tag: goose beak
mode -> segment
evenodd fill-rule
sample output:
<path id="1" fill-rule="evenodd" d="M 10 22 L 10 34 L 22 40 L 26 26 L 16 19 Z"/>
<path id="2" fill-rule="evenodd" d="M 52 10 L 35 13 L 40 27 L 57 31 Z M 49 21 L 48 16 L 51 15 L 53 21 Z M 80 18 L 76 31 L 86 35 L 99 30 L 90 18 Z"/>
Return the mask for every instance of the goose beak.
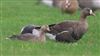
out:
<path id="1" fill-rule="evenodd" d="M 90 11 L 90 15 L 95 16 L 95 15 L 91 9 Z"/>
<path id="2" fill-rule="evenodd" d="M 90 15 L 95 16 L 95 14 L 93 13 Z"/>

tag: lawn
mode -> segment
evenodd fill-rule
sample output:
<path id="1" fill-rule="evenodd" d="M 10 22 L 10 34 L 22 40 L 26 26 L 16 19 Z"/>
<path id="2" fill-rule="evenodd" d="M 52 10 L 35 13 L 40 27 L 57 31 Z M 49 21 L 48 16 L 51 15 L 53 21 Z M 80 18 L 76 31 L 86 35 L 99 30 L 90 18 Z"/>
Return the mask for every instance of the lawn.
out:
<path id="1" fill-rule="evenodd" d="M 11 40 L 5 39 L 8 37 L 14 34 L 19 34 L 21 29 L 23 26 L 31 24 L 38 25 L 50 24 L 57 23 L 67 20 L 78 20 L 80 15 L 79 11 L 78 10 L 75 14 L 71 15 L 67 14 L 63 14 L 56 8 L 46 6 L 42 4 L 36 5 L 37 0 L 0 0 L 0 55 L 3 56 L 100 56 L 100 11 L 96 11 L 96 16 L 92 16 L 88 17 L 88 20 L 87 18 L 89 25 L 89 27 L 87 32 L 83 37 L 83 38 L 76 43 L 69 43 L 71 44 L 65 43 L 60 43 L 55 41 L 49 40 L 48 39 L 46 43 L 36 43 L 24 41 L 15 40 Z"/>

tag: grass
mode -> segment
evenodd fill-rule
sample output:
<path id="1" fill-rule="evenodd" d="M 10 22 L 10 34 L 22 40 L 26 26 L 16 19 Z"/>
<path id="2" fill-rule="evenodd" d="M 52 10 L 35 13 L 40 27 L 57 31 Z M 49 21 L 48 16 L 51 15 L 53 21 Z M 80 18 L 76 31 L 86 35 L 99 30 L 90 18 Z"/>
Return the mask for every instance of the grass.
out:
<path id="1" fill-rule="evenodd" d="M 27 42 L 16 40 L 7 40 L 6 38 L 14 34 L 19 34 L 21 28 L 26 25 L 31 24 L 39 25 L 50 24 L 61 22 L 65 20 L 78 20 L 80 13 L 79 15 L 79 11 L 74 14 L 75 15 L 61 14 L 61 13 L 57 8 L 49 7 L 42 4 L 38 5 L 36 5 L 37 0 L 8 0 L 10 1 L 6 0 L 2 0 L 1 2 L 0 0 L 1 5 L 0 10 L 0 18 L 1 16 L 0 21 L 0 52 L 1 56 L 99 56 L 100 54 L 100 21 L 99 23 L 100 19 L 100 12 L 98 11 L 97 10 L 96 15 L 97 16 L 93 17 L 94 16 L 88 17 L 87 21 L 88 19 L 89 27 L 88 32 L 84 35 L 82 39 L 76 43 L 69 43 L 71 44 L 65 43 L 61 43 L 49 40 L 47 40 L 47 42 L 43 44 L 44 43 L 37 43 Z"/>

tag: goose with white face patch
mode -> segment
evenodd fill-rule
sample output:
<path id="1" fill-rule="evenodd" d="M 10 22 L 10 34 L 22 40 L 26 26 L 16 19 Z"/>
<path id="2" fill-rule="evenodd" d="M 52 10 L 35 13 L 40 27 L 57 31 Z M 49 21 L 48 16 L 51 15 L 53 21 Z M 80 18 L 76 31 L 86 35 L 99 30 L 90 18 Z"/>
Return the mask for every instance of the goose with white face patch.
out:
<path id="1" fill-rule="evenodd" d="M 81 39 L 82 37 L 85 33 L 86 31 L 87 33 L 88 25 L 87 20 L 87 16 L 94 15 L 95 15 L 91 9 L 89 8 L 84 8 L 81 13 L 80 20 L 78 21 L 67 21 L 59 23 L 51 27 L 50 28 L 51 31 L 48 32 L 54 35 L 56 35 L 55 40 L 63 42 L 75 42 Z"/>

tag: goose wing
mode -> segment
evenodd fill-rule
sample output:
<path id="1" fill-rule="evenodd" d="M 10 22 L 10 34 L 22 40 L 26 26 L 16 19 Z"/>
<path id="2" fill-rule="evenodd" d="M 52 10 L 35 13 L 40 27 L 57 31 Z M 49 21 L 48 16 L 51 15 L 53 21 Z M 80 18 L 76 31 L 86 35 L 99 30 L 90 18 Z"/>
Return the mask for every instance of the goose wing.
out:
<path id="1" fill-rule="evenodd" d="M 74 26 L 78 24 L 78 22 L 74 21 L 64 21 L 66 22 L 62 22 L 57 24 L 52 27 L 50 27 L 51 33 L 57 34 L 58 33 L 63 31 L 67 31 L 72 32 L 74 28 Z"/>

